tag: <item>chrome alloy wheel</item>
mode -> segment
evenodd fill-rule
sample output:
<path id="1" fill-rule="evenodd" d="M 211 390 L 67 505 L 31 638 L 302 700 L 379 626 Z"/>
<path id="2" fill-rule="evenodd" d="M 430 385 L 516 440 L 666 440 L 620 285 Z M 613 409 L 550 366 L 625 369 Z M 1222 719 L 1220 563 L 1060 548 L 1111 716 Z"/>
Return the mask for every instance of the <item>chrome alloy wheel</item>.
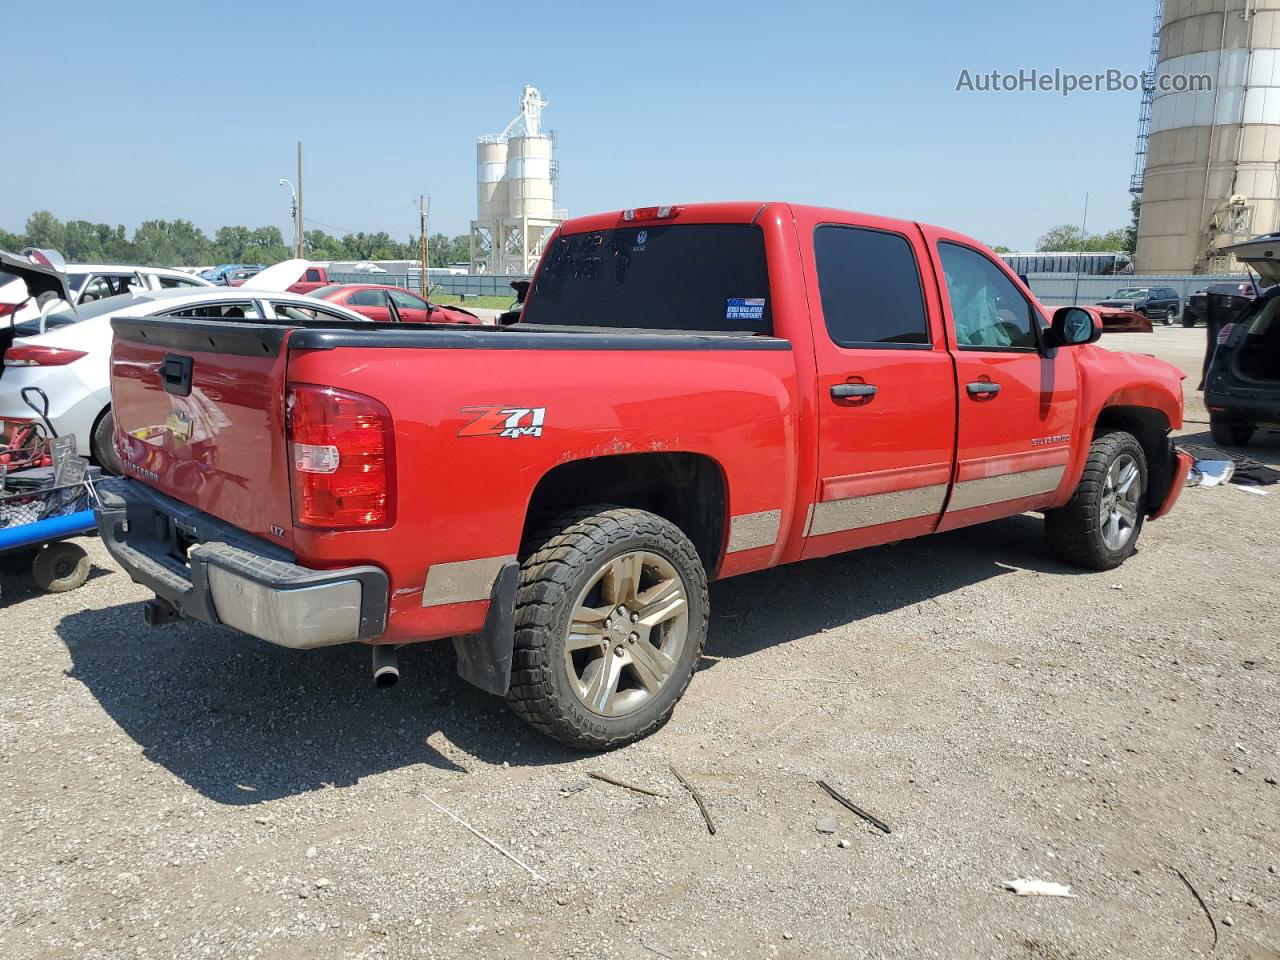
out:
<path id="1" fill-rule="evenodd" d="M 620 717 L 636 711 L 656 697 L 675 673 L 689 634 L 689 605 L 685 586 L 674 566 L 659 554 L 635 550 L 614 558 L 595 574 L 575 602 L 564 647 L 565 667 L 570 684 L 581 703 L 590 711 L 604 717 Z"/>
<path id="2" fill-rule="evenodd" d="M 1126 453 L 1116 458 L 1107 471 L 1099 514 L 1099 522 L 1102 538 L 1107 548 L 1112 551 L 1118 551 L 1125 547 L 1134 534 L 1138 520 L 1139 501 L 1142 495 L 1140 470 L 1134 456 Z"/>

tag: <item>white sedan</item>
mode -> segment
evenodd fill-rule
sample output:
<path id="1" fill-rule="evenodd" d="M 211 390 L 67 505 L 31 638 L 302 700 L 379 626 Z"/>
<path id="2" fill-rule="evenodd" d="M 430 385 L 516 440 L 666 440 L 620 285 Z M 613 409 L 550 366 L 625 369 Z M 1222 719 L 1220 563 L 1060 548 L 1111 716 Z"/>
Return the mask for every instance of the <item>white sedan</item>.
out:
<path id="1" fill-rule="evenodd" d="M 82 304 L 126 293 L 175 288 L 184 289 L 206 288 L 215 286 L 208 281 L 176 269 L 143 266 L 92 264 L 66 264 L 65 271 L 68 286 L 75 298 L 74 303 Z"/>
<path id="2" fill-rule="evenodd" d="M 355 312 L 299 294 L 252 289 L 201 286 L 197 288 L 151 290 L 107 298 L 54 312 L 45 318 L 43 334 L 40 318 L 15 325 L 17 338 L 5 354 L 0 379 L 0 435 L 8 434 L 14 421 L 31 421 L 39 418 L 22 397 L 23 388 L 38 387 L 48 399 L 48 419 L 58 435 L 75 435 L 78 451 L 115 473 L 120 468 L 110 442 L 114 428 L 110 407 L 109 367 L 112 338 L 112 317 L 172 317 L 232 320 L 239 322 L 318 319 L 352 323 L 372 322 Z"/>

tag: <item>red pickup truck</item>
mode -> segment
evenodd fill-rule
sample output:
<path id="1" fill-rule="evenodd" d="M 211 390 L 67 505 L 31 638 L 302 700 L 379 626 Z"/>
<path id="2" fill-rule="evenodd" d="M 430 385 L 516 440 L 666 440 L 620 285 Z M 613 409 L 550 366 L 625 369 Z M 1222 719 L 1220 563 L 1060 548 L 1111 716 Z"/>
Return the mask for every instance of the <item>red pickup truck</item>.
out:
<path id="1" fill-rule="evenodd" d="M 327 268 L 314 265 L 306 267 L 303 273 L 296 282 L 287 287 L 287 292 L 303 294 L 307 294 L 331 284 L 328 278 Z"/>
<path id="2" fill-rule="evenodd" d="M 148 622 L 193 617 L 296 649 L 356 641 L 373 645 L 376 672 L 393 678 L 395 645 L 452 637 L 462 677 L 501 696 L 540 731 L 579 747 L 602 750 L 641 738 L 664 724 L 689 682 L 708 630 L 708 580 L 1036 511 L 1044 513 L 1049 543 L 1065 560 L 1094 569 L 1112 569 L 1132 554 L 1143 524 L 1173 507 L 1191 463 L 1169 440 L 1182 420 L 1181 372 L 1158 360 L 1089 346 L 1102 332 L 1096 313 L 1068 307 L 1049 315 L 999 259 L 969 237 L 921 224 L 781 203 L 730 203 L 640 209 L 568 220 L 550 240 L 516 324 L 507 328 L 290 322 L 248 324 L 174 319 L 115 319 L 112 379 L 118 447 L 127 477 L 105 484 L 97 521 L 106 546 L 134 579 L 155 591 Z"/>

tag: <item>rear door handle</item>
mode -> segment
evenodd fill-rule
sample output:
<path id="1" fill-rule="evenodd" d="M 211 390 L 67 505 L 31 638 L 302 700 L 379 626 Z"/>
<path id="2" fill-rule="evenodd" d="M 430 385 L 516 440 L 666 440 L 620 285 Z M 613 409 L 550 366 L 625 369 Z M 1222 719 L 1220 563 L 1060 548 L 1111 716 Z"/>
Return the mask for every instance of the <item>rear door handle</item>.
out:
<path id="1" fill-rule="evenodd" d="M 986 381 L 970 382 L 966 388 L 968 393 L 972 396 L 995 395 L 999 393 L 1001 389 L 1000 384 Z"/>
<path id="2" fill-rule="evenodd" d="M 831 396 L 836 399 L 865 398 L 875 397 L 879 389 L 874 385 L 862 383 L 845 383 L 833 385 L 830 389 Z"/>

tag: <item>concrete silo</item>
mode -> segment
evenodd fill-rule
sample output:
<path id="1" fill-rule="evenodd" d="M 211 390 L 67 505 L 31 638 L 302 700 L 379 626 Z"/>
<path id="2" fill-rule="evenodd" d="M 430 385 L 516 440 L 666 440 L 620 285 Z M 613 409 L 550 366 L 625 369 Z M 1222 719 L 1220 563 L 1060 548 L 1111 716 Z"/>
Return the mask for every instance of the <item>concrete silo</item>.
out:
<path id="1" fill-rule="evenodd" d="M 1239 268 L 1221 248 L 1251 236 L 1280 230 L 1277 200 L 1280 195 L 1280 0 L 1164 0 L 1158 64 L 1152 101 L 1145 170 L 1140 185 L 1141 209 L 1135 267 L 1138 273 L 1226 273 Z"/>
<path id="2" fill-rule="evenodd" d="M 507 216 L 508 197 L 507 170 L 508 143 L 502 141 L 482 139 L 477 145 L 477 183 L 478 221 L 490 221 Z"/>
<path id="3" fill-rule="evenodd" d="M 541 129 L 541 110 L 547 105 L 535 87 L 524 85 L 520 103 L 521 111 L 502 133 L 478 138 L 477 152 L 478 212 L 471 226 L 471 273 L 526 274 L 532 272 L 550 234 L 566 215 L 554 208 L 554 139 Z"/>

